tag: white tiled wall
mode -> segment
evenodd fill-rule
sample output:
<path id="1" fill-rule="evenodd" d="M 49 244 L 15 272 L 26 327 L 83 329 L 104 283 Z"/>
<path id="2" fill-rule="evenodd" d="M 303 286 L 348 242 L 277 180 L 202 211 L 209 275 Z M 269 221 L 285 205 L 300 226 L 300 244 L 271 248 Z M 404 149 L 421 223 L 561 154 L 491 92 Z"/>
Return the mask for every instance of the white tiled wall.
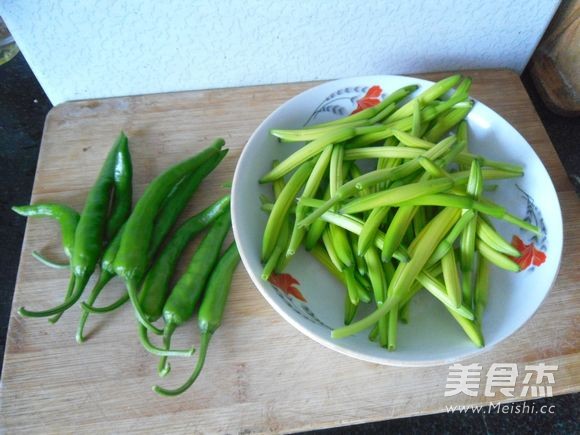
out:
<path id="1" fill-rule="evenodd" d="M 280 0 L 276 1 L 240 0 L 117 0 L 1 0 L 0 12 L 46 92 L 54 104 L 68 100 L 171 91 L 299 81 L 381 73 L 410 73 L 427 71 L 503 67 L 522 71 L 558 5 L 558 0 L 333 0 Z"/>

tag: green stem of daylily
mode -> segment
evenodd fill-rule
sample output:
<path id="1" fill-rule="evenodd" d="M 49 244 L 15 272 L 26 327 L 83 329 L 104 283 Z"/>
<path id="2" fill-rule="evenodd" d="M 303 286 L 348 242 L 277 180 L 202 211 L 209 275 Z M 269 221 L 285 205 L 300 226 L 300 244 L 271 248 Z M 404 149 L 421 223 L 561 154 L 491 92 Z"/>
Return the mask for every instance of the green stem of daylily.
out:
<path id="1" fill-rule="evenodd" d="M 484 242 L 480 240 L 476 240 L 476 247 L 478 251 L 481 255 L 492 263 L 501 268 L 509 271 L 516 272 L 520 271 L 521 267 L 507 256 L 497 251 L 496 251 Z"/>
<path id="2" fill-rule="evenodd" d="M 417 280 L 436 298 L 448 308 L 461 316 L 470 320 L 474 320 L 474 313 L 469 308 L 464 305 L 457 306 L 448 293 L 445 285 L 435 278 L 431 272 L 423 271 L 418 275 Z"/>
<path id="3" fill-rule="evenodd" d="M 520 257 L 521 253 L 498 233 L 491 224 L 487 222 L 482 216 L 478 216 L 476 230 L 477 236 L 495 250 L 512 257 Z"/>
<path id="4" fill-rule="evenodd" d="M 418 85 L 408 85 L 393 92 L 377 105 L 363 110 L 355 114 L 328 122 L 315 125 L 310 127 L 306 127 L 306 129 L 310 129 L 334 126 L 338 126 L 355 121 L 368 120 L 370 125 L 374 122 L 378 122 L 384 118 L 380 116 L 379 120 L 374 120 L 383 112 L 388 108 L 409 95 L 417 89 Z M 289 130 L 293 132 L 297 130 Z"/>
<path id="5" fill-rule="evenodd" d="M 473 106 L 472 104 L 462 107 L 458 107 L 454 108 L 447 113 L 438 118 L 434 126 L 424 136 L 427 141 L 438 141 L 448 132 L 454 127 L 467 117 Z"/>
<path id="6" fill-rule="evenodd" d="M 421 105 L 419 101 L 420 100 L 415 100 L 413 106 L 413 123 L 412 127 L 411 132 L 412 135 L 417 137 L 421 136 Z"/>
<path id="7" fill-rule="evenodd" d="M 420 240 L 415 244 L 410 261 L 399 265 L 389 288 L 388 297 L 384 304 L 371 314 L 360 320 L 347 326 L 333 330 L 331 334 L 333 338 L 343 338 L 353 335 L 366 329 L 378 322 L 380 318 L 384 316 L 397 304 L 401 302 L 405 292 L 410 286 L 423 268 L 428 259 L 429 255 L 459 218 L 460 211 L 450 208 L 446 208 L 437 215 L 425 228 L 419 238 Z"/>
<path id="8" fill-rule="evenodd" d="M 475 305 L 475 315 L 476 319 L 480 324 L 482 323 L 483 315 L 488 299 L 489 277 L 489 261 L 482 256 L 479 256 L 476 279 L 474 299 Z"/>
<path id="9" fill-rule="evenodd" d="M 334 265 L 339 271 L 343 272 L 343 265 L 339 258 L 334 245 L 331 237 L 329 228 L 326 228 L 322 235 L 322 241 L 331 260 Z"/>
<path id="10" fill-rule="evenodd" d="M 359 284 L 356 280 L 354 273 L 354 267 L 348 267 L 343 270 L 347 285 L 347 292 L 350 300 L 353 305 L 357 306 L 360 301 L 360 297 L 358 288 Z"/>
<path id="11" fill-rule="evenodd" d="M 302 197 L 313 197 L 318 189 L 330 162 L 333 148 L 332 144 L 326 147 L 319 157 L 305 185 L 302 195 Z M 298 227 L 298 222 L 303 219 L 304 213 L 303 208 L 297 205 L 296 212 L 296 218 L 294 223 L 286 256 L 290 256 L 294 255 L 305 235 L 305 229 Z"/>
<path id="12" fill-rule="evenodd" d="M 357 235 L 361 234 L 363 226 L 363 221 L 355 217 L 328 211 L 323 213 L 320 217 L 323 221 L 336 225 L 348 231 Z M 399 246 L 393 254 L 393 257 L 400 261 L 405 262 L 409 260 L 409 257 L 402 246 Z M 384 233 L 379 230 L 376 234 L 374 241 L 374 245 L 381 250 L 383 249 L 383 245 Z M 322 201 L 313 199 L 305 199 L 301 201 L 304 206 L 315 206 L 321 203 Z"/>
<path id="13" fill-rule="evenodd" d="M 474 160 L 479 160 L 482 167 L 490 167 L 516 173 L 523 175 L 524 170 L 522 166 L 505 162 L 502 162 L 488 159 L 480 155 L 474 154 L 468 152 L 462 151 L 455 158 L 456 162 L 462 164 L 470 164 Z M 394 131 L 393 134 L 399 141 L 407 147 L 426 150 L 431 149 L 435 144 L 427 140 L 415 137 L 403 131 Z M 362 153 L 366 154 L 369 157 L 359 157 L 362 158 L 370 158 L 370 151 L 364 151 L 368 149 L 374 149 L 376 153 L 380 155 L 379 148 L 362 148 Z M 358 150 L 355 149 L 346 151 L 349 157 L 355 155 Z M 400 151 L 398 152 L 411 154 L 411 151 Z"/>
<path id="14" fill-rule="evenodd" d="M 311 212 L 308 216 L 297 224 L 301 227 L 308 226 L 318 219 L 322 214 L 349 197 L 353 196 L 358 190 L 362 190 L 388 180 L 396 180 L 407 176 L 422 168 L 418 159 L 414 159 L 397 167 L 372 171 L 354 179 L 342 185 L 337 191 L 334 196 L 327 200 L 323 205 Z M 443 140 L 431 149 L 426 151 L 423 155 L 428 158 L 435 159 L 446 153 L 456 141 L 455 137 L 450 137 Z"/>
<path id="15" fill-rule="evenodd" d="M 445 94 L 457 84 L 461 79 L 461 75 L 457 74 L 446 78 L 440 81 L 435 83 L 415 98 L 404 105 L 389 117 L 386 121 L 393 121 L 404 118 L 413 114 L 413 112 L 415 101 L 419 102 L 421 106 L 424 106 Z"/>
<path id="16" fill-rule="evenodd" d="M 287 158 L 274 168 L 270 172 L 260 179 L 260 183 L 270 182 L 282 177 L 311 158 L 322 152 L 327 145 L 342 142 L 355 136 L 356 132 L 356 128 L 345 127 L 326 134 L 316 139 L 304 146 Z"/>
<path id="17" fill-rule="evenodd" d="M 314 165 L 311 161 L 300 167 L 292 176 L 282 190 L 279 197 L 275 203 L 272 211 L 269 216 L 264 232 L 262 246 L 262 261 L 266 261 L 270 256 L 275 246 L 281 230 L 281 224 L 286 217 L 295 198 L 310 174 Z M 273 169 L 278 169 L 279 165 Z"/>
<path id="18" fill-rule="evenodd" d="M 400 207 L 395 214 L 390 224 L 385 232 L 383 240 L 382 253 L 381 257 L 383 262 L 389 262 L 395 251 L 401 244 L 404 236 L 412 221 L 414 216 L 418 209 L 418 207 L 409 206 L 411 207 Z"/>
<path id="19" fill-rule="evenodd" d="M 318 139 L 323 136 L 331 133 L 335 133 L 345 128 L 351 128 L 364 126 L 368 126 L 370 123 L 366 120 L 358 120 L 330 126 L 321 126 L 317 125 L 310 128 L 299 130 L 294 130 L 274 129 L 270 130 L 271 134 L 285 142 L 295 142 L 312 141 Z"/>
<path id="20" fill-rule="evenodd" d="M 337 268 L 328 254 L 324 247 L 318 244 L 309 251 L 330 273 L 346 287 L 346 280 L 344 274 Z"/>
<path id="21" fill-rule="evenodd" d="M 342 206 L 342 211 L 346 213 L 356 213 L 373 209 L 378 207 L 389 206 L 393 206 L 406 201 L 419 197 L 449 190 L 454 184 L 453 180 L 447 179 L 435 179 L 433 180 L 422 181 L 392 188 L 385 191 L 375 193 L 362 198 L 357 198 Z"/>
<path id="22" fill-rule="evenodd" d="M 443 257 L 441 260 L 445 285 L 451 301 L 454 307 L 459 308 L 462 302 L 462 290 L 456 261 L 453 249 L 450 249 Z"/>
<path id="23" fill-rule="evenodd" d="M 475 212 L 472 210 L 467 210 L 451 230 L 447 236 L 443 239 L 434 252 L 426 265 L 431 266 L 440 261 L 447 252 L 452 248 L 454 243 L 459 236 L 463 231 L 468 224 L 473 220 L 475 216 Z"/>
<path id="24" fill-rule="evenodd" d="M 378 207 L 373 209 L 364 223 L 362 229 L 361 233 L 359 236 L 357 250 L 356 252 L 357 256 L 361 256 L 365 254 L 366 250 L 371 246 L 375 238 L 380 225 L 383 223 L 391 207 Z"/>
<path id="25" fill-rule="evenodd" d="M 380 307 L 384 302 L 387 296 L 387 282 L 386 278 L 377 249 L 374 247 L 370 247 L 365 253 L 364 258 L 368 265 L 369 278 L 371 282 L 371 286 L 373 290 L 375 300 L 377 307 Z M 388 329 L 389 329 L 387 316 L 383 316 L 378 322 L 379 340 L 380 345 L 384 347 L 388 345 Z"/>
<path id="26" fill-rule="evenodd" d="M 471 220 L 462 233 L 460 244 L 460 261 L 462 276 L 462 287 L 463 297 L 469 306 L 472 306 L 473 296 L 473 271 L 473 265 L 475 257 L 476 223 L 477 225 L 477 220 Z M 480 198 L 483 188 L 483 177 L 481 168 L 478 160 L 474 160 L 471 164 L 470 173 L 466 189 L 466 193 L 476 200 Z M 467 212 L 467 209 L 462 212 Z"/>

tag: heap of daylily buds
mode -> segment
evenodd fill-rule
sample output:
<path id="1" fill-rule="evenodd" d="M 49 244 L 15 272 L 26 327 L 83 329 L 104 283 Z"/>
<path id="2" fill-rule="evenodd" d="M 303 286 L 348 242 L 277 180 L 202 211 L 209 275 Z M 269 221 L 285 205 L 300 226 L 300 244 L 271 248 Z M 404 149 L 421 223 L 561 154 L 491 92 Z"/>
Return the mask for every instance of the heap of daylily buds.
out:
<path id="1" fill-rule="evenodd" d="M 377 105 L 340 119 L 297 130 L 272 130 L 271 134 L 286 142 L 305 142 L 302 147 L 262 177 L 260 183 L 272 183 L 274 199 L 262 197 L 262 208 L 269 213 L 262 243 L 263 279 L 267 280 L 273 272 L 281 273 L 302 244 L 337 278 L 345 284 L 344 326 L 333 331 L 332 338 L 346 337 L 370 328 L 369 338 L 390 350 L 396 349 L 398 321 L 406 322 L 410 301 L 423 288 L 444 305 L 472 341 L 479 347 L 484 345 L 481 324 L 488 293 L 489 263 L 510 271 L 519 272 L 519 265 L 511 259 L 521 254 L 494 229 L 490 218 L 501 219 L 537 234 L 537 228 L 484 197 L 483 192 L 498 186 L 486 185 L 486 181 L 523 176 L 523 169 L 516 165 L 491 160 L 469 152 L 467 117 L 474 103 L 468 96 L 472 79 L 454 75 L 436 83 L 412 99 L 408 98 L 419 87 L 407 86 L 392 93 Z M 371 303 L 377 306 L 373 313 L 353 323 L 360 303 Z M 371 160 L 374 168 L 365 174 L 359 166 L 360 160 Z"/>

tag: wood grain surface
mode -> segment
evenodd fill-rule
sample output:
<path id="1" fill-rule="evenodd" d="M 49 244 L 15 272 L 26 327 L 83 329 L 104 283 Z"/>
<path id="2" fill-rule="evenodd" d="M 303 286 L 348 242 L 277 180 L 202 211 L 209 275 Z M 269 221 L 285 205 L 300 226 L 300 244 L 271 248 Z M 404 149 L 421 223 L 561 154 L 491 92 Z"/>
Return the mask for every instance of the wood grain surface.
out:
<path id="1" fill-rule="evenodd" d="M 55 326 L 42 319 L 22 319 L 15 312 L 21 306 L 37 309 L 58 304 L 65 291 L 68 273 L 49 269 L 32 260 L 31 251 L 37 249 L 60 259 L 58 229 L 51 221 L 30 219 L 27 224 L 8 335 L 0 395 L 1 429 L 6 432 L 113 433 L 137 432 L 238 433 L 287 432 L 351 424 L 445 411 L 445 405 L 489 403 L 489 397 L 444 396 L 448 367 L 400 368 L 369 364 L 330 351 L 298 332 L 275 312 L 254 287 L 242 266 L 238 269 L 223 325 L 214 337 L 203 374 L 187 393 L 177 398 L 161 398 L 150 390 L 158 381 L 169 387 L 179 385 L 189 374 L 194 361 L 176 358 L 171 375 L 161 381 L 156 374 L 157 359 L 142 349 L 136 337 L 136 323 L 128 306 L 108 316 L 92 316 L 88 323 L 89 341 L 79 346 L 74 338 L 80 310 L 74 306 Z M 106 153 L 121 128 L 128 132 L 133 158 L 135 191 L 140 195 L 146 183 L 165 168 L 195 152 L 217 136 L 224 136 L 231 153 L 210 179 L 204 181 L 187 216 L 226 192 L 221 183 L 231 180 L 238 157 L 250 134 L 273 109 L 315 83 L 294 84 L 154 95 L 66 103 L 54 108 L 47 117 L 31 202 L 52 200 L 67 203 L 80 210 Z M 558 279 L 540 309 L 527 324 L 507 340 L 471 360 L 487 368 L 494 362 L 517 363 L 520 369 L 534 361 L 560 365 L 555 377 L 554 395 L 578 391 L 580 383 L 579 337 L 580 273 L 576 260 L 580 249 L 580 203 L 516 73 L 503 70 L 466 72 L 473 77 L 472 95 L 500 113 L 522 133 L 544 162 L 555 184 L 563 208 L 565 235 L 563 261 Z M 175 344 L 184 346 L 198 335 L 192 322 L 176 334 Z M 110 301 L 122 291 L 117 280 L 107 290 L 102 302 Z M 445 74 L 420 75 L 435 80 Z M 494 400 L 507 399 L 499 394 Z"/>

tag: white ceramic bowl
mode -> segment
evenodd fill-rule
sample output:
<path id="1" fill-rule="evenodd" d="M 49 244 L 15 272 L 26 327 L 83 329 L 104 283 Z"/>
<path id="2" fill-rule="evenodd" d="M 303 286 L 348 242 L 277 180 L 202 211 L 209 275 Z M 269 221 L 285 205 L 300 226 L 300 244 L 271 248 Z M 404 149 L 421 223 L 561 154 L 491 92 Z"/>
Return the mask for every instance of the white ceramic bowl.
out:
<path id="1" fill-rule="evenodd" d="M 397 351 L 389 352 L 368 340 L 366 331 L 346 339 L 331 339 L 330 330 L 343 325 L 343 305 L 345 289 L 307 251 L 299 250 L 286 271 L 300 283 L 295 286 L 304 297 L 304 301 L 262 280 L 260 257 L 262 235 L 268 217 L 260 209 L 259 193 L 271 195 L 271 185 L 260 185 L 257 180 L 269 170 L 274 159 L 282 160 L 299 148 L 300 144 L 280 143 L 268 133 L 271 128 L 298 128 L 338 118 L 350 114 L 364 95 L 375 85 L 370 94 L 379 94 L 378 99 L 405 85 L 420 84 L 419 92 L 430 85 L 430 81 L 400 76 L 369 76 L 332 81 L 312 88 L 287 101 L 262 122 L 250 138 L 242 153 L 235 171 L 232 194 L 232 213 L 234 234 L 244 265 L 257 288 L 277 312 L 301 332 L 325 346 L 352 357 L 375 363 L 403 366 L 424 366 L 448 363 L 471 356 L 491 347 L 512 334 L 528 320 L 544 300 L 557 275 L 562 251 L 562 216 L 556 193 L 545 167 L 527 142 L 508 122 L 482 103 L 477 101 L 468 118 L 471 151 L 493 159 L 516 163 L 525 167 L 525 176 L 515 180 L 500 181 L 498 190 L 485 195 L 504 206 L 515 215 L 529 218 L 543 229 L 543 236 L 538 238 L 501 221 L 496 221 L 496 227 L 509 241 L 515 235 L 545 254 L 546 260 L 539 266 L 532 265 L 519 273 L 511 273 L 492 267 L 489 300 L 482 327 L 487 347 L 483 349 L 476 348 L 440 303 L 423 291 L 412 300 L 409 325 L 399 325 Z M 368 310 L 359 310 L 357 318 L 371 310 L 370 303 Z M 534 257 L 538 264 L 543 256 L 539 254 Z"/>

